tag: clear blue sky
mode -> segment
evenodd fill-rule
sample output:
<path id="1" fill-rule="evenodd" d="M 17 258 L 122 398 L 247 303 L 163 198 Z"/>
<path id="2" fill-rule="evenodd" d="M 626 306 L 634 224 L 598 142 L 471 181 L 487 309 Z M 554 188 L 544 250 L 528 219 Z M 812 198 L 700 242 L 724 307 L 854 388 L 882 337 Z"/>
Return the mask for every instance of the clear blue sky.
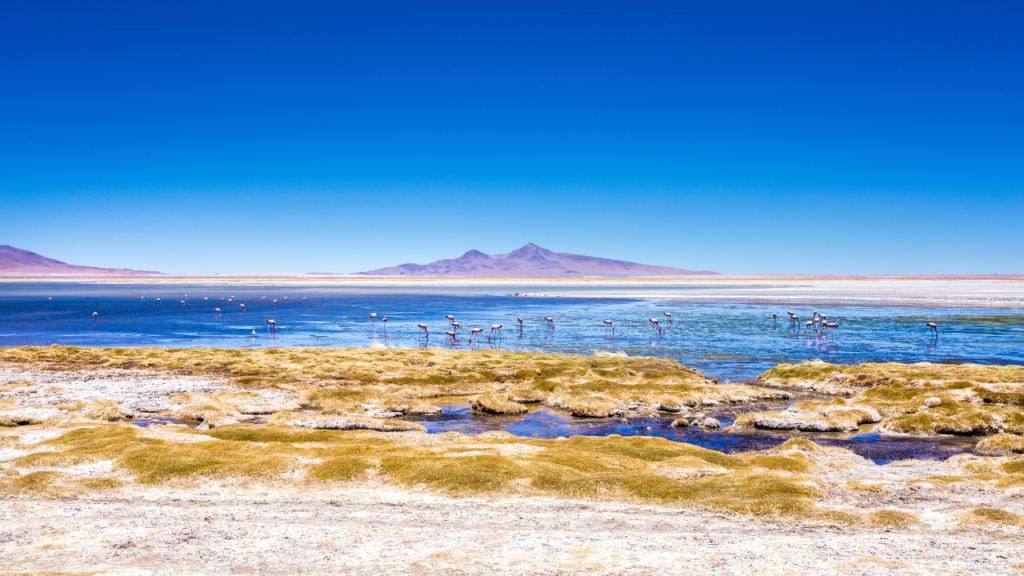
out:
<path id="1" fill-rule="evenodd" d="M 78 264 L 187 272 L 288 271 L 352 271 L 456 256 L 471 248 L 498 254 L 532 242 L 554 250 L 730 273 L 1024 273 L 1024 2 L 480 2 L 461 2 L 4 2 L 0 12 L 0 242 Z"/>

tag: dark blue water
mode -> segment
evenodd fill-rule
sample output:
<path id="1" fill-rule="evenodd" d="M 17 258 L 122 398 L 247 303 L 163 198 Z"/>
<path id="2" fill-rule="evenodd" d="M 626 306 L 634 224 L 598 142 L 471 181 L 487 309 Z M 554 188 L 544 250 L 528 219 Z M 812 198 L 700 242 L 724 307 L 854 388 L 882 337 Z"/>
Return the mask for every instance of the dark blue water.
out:
<path id="1" fill-rule="evenodd" d="M 804 436 L 819 444 L 846 448 L 879 464 L 911 458 L 943 460 L 957 454 L 971 451 L 977 439 L 947 436 L 922 438 L 914 437 L 882 436 L 876 433 L 844 434 L 816 434 L 783 433 L 767 431 L 758 433 L 724 434 L 719 430 L 711 430 L 692 427 L 672 427 L 675 416 L 662 414 L 660 418 L 576 418 L 567 413 L 542 407 L 534 407 L 524 415 L 503 416 L 474 413 L 466 403 L 442 405 L 442 414 L 413 416 L 402 418 L 422 424 L 430 433 L 457 432 L 470 435 L 499 430 L 523 437 L 547 438 L 581 436 L 605 436 L 613 434 L 624 436 L 649 436 L 684 442 L 727 453 L 770 449 L 794 437 Z M 732 424 L 735 415 L 721 412 L 712 414 L 724 427 Z"/>
<path id="2" fill-rule="evenodd" d="M 36 284 L 0 284 L 0 346 L 51 345 L 99 346 L 226 347 L 313 346 L 470 347 L 466 338 L 471 328 L 504 324 L 500 339 L 476 338 L 471 347 L 585 354 L 604 351 L 670 358 L 714 376 L 735 380 L 750 378 L 779 363 L 816 359 L 845 364 L 879 361 L 916 362 L 970 362 L 988 364 L 1024 364 L 1024 310 L 881 305 L 869 306 L 815 302 L 802 305 L 698 300 L 587 297 L 585 287 L 574 291 L 579 297 L 527 297 L 506 295 L 510 288 L 415 288 L 417 294 L 402 288 L 247 286 Z M 790 309 L 806 320 L 815 309 L 841 324 L 828 338 L 805 332 L 787 320 L 771 321 L 772 312 L 784 317 Z M 453 314 L 464 326 L 457 343 L 447 342 L 445 314 Z M 426 340 L 415 326 L 421 322 L 429 325 L 430 337 Z M 930 321 L 940 324 L 938 339 L 924 324 Z M 614 336 L 600 322 L 606 318 L 615 321 Z M 660 335 L 647 319 L 656 317 L 663 323 Z M 268 332 L 267 319 L 277 321 L 278 333 Z M 663 311 L 673 314 L 673 324 L 664 323 Z M 548 315 L 556 321 L 552 331 L 543 319 Z M 525 318 L 522 333 L 517 328 L 516 317 Z M 371 311 L 379 316 L 374 326 L 368 320 Z M 388 320 L 386 332 L 380 320 L 386 315 Z M 535 292 L 525 285 L 519 292 Z"/>

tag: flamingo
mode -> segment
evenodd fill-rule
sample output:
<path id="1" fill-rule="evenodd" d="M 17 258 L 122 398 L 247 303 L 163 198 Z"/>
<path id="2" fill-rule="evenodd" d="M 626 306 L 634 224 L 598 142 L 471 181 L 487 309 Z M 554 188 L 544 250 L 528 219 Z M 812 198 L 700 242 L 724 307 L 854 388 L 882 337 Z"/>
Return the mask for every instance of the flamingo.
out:
<path id="1" fill-rule="evenodd" d="M 372 326 L 377 316 L 377 314 L 376 313 L 372 313 L 369 315 L 369 319 Z"/>
<path id="2" fill-rule="evenodd" d="M 523 320 L 521 317 L 517 317 L 516 320 L 518 321 L 520 332 L 522 332 L 523 324 Z"/>
<path id="3" fill-rule="evenodd" d="M 468 341 L 471 345 L 472 339 L 475 335 L 483 332 L 483 329 L 479 328 L 472 328 L 471 330 L 471 334 L 468 339 Z"/>
<path id="4" fill-rule="evenodd" d="M 257 335 L 255 330 L 253 330 L 252 332 L 252 336 L 254 339 Z"/>
<path id="5" fill-rule="evenodd" d="M 388 319 L 386 315 L 382 318 L 383 327 L 385 335 L 386 335 L 386 324 L 388 321 Z"/>
<path id="6" fill-rule="evenodd" d="M 459 331 L 457 330 L 463 328 L 463 325 L 460 324 L 462 323 L 454 322 L 453 321 L 452 326 L 455 332 Z"/>
<path id="7" fill-rule="evenodd" d="M 454 324 L 454 316 L 452 315 L 445 315 L 444 317 L 449 320 L 450 324 Z"/>
<path id="8" fill-rule="evenodd" d="M 660 335 L 661 331 L 661 327 L 658 320 L 654 318 L 652 318 L 648 321 L 651 322 L 657 328 Z"/>
<path id="9" fill-rule="evenodd" d="M 185 300 L 183 300 L 181 301 L 182 305 L 183 306 L 187 305 L 186 304 Z"/>
<path id="10" fill-rule="evenodd" d="M 221 309 L 219 308 L 215 308 L 215 313 L 218 315 L 222 314 L 221 313 Z"/>
<path id="11" fill-rule="evenodd" d="M 545 321 L 546 321 L 550 324 L 552 331 L 554 328 L 554 323 L 553 318 L 549 317 L 545 317 Z"/>
<path id="12" fill-rule="evenodd" d="M 158 298 L 155 300 L 159 303 L 158 304 L 162 303 L 161 299 L 159 298 Z"/>
<path id="13" fill-rule="evenodd" d="M 456 335 L 454 331 L 445 331 L 445 334 L 449 336 L 449 341 L 452 342 L 457 343 L 458 341 Z"/>
<path id="14" fill-rule="evenodd" d="M 808 320 L 805 324 L 805 329 L 804 331 L 806 335 L 806 333 L 808 328 L 810 328 L 814 324 L 814 321 Z M 816 325 L 815 324 L 815 331 L 816 333 L 817 329 Z"/>
<path id="15" fill-rule="evenodd" d="M 938 335 L 937 327 L 936 323 L 931 322 L 926 324 L 929 328 L 933 329 L 936 339 Z"/>
<path id="16" fill-rule="evenodd" d="M 670 324 L 672 323 L 672 314 L 668 312 L 663 312 L 663 315 L 666 316 Z"/>
<path id="17" fill-rule="evenodd" d="M 277 328 L 276 321 L 274 320 L 265 320 L 268 325 L 268 331 L 269 333 L 271 327 L 273 327 L 273 331 L 276 333 L 277 332 Z"/>
<path id="18" fill-rule="evenodd" d="M 205 297 L 203 299 L 204 302 L 208 301 L 208 299 L 209 298 Z"/>
<path id="19" fill-rule="evenodd" d="M 224 303 L 224 298 L 220 298 L 220 301 L 223 305 Z"/>
<path id="20" fill-rule="evenodd" d="M 498 335 L 500 336 L 500 330 L 501 330 L 503 326 L 499 324 L 500 325 L 492 325 L 489 333 L 488 334 L 488 341 L 490 341 L 491 337 L 492 334 L 496 331 L 498 331 Z"/>
<path id="21" fill-rule="evenodd" d="M 775 313 L 773 313 L 772 316 L 774 324 L 777 326 L 777 314 Z"/>
<path id="22" fill-rule="evenodd" d="M 263 302 L 264 301 L 267 299 L 264 295 L 264 297 L 262 297 Z"/>
<path id="23" fill-rule="evenodd" d="M 284 296 L 284 300 L 286 301 L 290 298 L 286 296 L 285 298 Z"/>
<path id="24" fill-rule="evenodd" d="M 245 311 L 245 305 L 243 304 L 241 304 L 239 305 L 242 310 L 243 314 Z"/>
<path id="25" fill-rule="evenodd" d="M 306 299 L 306 297 L 303 297 L 302 299 L 303 303 Z"/>
<path id="26" fill-rule="evenodd" d="M 608 330 L 609 328 L 614 335 L 614 326 L 612 320 L 608 319 L 607 319 L 602 322 L 606 325 L 606 326 Z"/>
<path id="27" fill-rule="evenodd" d="M 93 312 L 92 315 L 94 318 L 94 322 L 98 322 L 98 312 Z"/>
<path id="28" fill-rule="evenodd" d="M 144 296 L 140 296 L 141 301 L 144 302 L 145 300 Z"/>
<path id="29" fill-rule="evenodd" d="M 54 298 L 50 297 L 49 296 L 48 301 L 52 301 L 53 299 Z"/>
<path id="30" fill-rule="evenodd" d="M 276 305 L 278 304 L 278 300 L 275 299 L 271 302 Z"/>
<path id="31" fill-rule="evenodd" d="M 422 330 L 429 339 L 429 334 L 428 330 L 427 325 L 423 324 L 417 324 L 418 328 Z"/>

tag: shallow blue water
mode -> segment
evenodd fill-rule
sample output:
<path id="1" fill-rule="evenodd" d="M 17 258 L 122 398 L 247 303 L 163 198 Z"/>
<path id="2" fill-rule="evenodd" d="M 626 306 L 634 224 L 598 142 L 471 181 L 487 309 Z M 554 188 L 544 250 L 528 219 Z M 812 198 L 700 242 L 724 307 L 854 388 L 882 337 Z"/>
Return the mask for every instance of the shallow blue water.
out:
<path id="1" fill-rule="evenodd" d="M 593 298 L 580 288 L 578 297 L 520 297 L 504 295 L 510 288 L 415 288 L 416 294 L 405 288 L 301 287 L 267 285 L 242 287 L 161 285 L 29 284 L 0 284 L 0 346 L 33 345 L 207 347 L 329 346 L 449 347 L 470 348 L 466 338 L 471 328 L 503 324 L 502 336 L 491 341 L 479 335 L 472 347 L 588 354 L 601 350 L 675 359 L 710 375 L 735 380 L 750 378 L 779 363 L 816 359 L 845 364 L 874 361 L 1024 364 L 1024 310 L 1010 310 L 882 305 L 868 306 L 818 302 L 805 305 L 674 299 Z M 816 309 L 841 325 L 830 337 L 808 334 L 788 321 L 787 309 L 807 320 Z M 447 342 L 445 314 L 452 314 L 464 325 L 457 344 Z M 940 325 L 938 339 L 924 324 L 930 320 Z M 653 316 L 664 322 L 661 334 L 647 320 Z M 606 318 L 615 321 L 614 336 L 600 323 Z M 431 334 L 426 340 L 415 325 L 427 323 Z M 266 319 L 277 321 L 278 333 L 267 332 Z M 556 321 L 552 331 L 543 319 L 548 315 Z M 379 315 L 374 326 L 367 320 L 371 311 Z M 667 325 L 662 312 L 671 312 L 674 321 Z M 516 316 L 525 320 L 522 332 L 517 329 Z M 772 322 L 771 313 L 787 318 Z M 388 316 L 386 333 L 380 320 Z M 519 292 L 535 292 L 525 285 Z M 479 293 L 485 289 L 504 293 Z"/>
<path id="2" fill-rule="evenodd" d="M 441 405 L 442 413 L 437 415 L 408 416 L 402 419 L 420 423 L 431 433 L 457 432 L 470 435 L 499 430 L 523 437 L 547 438 L 581 436 L 605 436 L 609 435 L 662 437 L 728 453 L 770 449 L 795 436 L 811 438 L 819 444 L 843 447 L 880 464 L 911 458 L 943 460 L 957 454 L 971 451 L 978 438 L 947 436 L 931 437 L 885 436 L 875 433 L 843 434 L 805 434 L 767 431 L 758 433 L 724 434 L 719 430 L 670 426 L 677 416 L 663 414 L 661 418 L 578 418 L 564 412 L 536 406 L 526 414 L 503 416 L 473 412 L 467 403 Z M 731 425 L 735 418 L 731 413 L 719 411 L 713 414 L 723 427 Z"/>

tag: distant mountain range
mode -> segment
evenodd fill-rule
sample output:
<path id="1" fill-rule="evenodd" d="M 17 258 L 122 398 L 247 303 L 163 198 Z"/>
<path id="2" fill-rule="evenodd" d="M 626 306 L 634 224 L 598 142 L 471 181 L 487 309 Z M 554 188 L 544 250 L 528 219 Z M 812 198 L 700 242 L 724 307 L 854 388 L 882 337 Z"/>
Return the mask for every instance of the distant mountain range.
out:
<path id="1" fill-rule="evenodd" d="M 530 243 L 521 248 L 510 253 L 491 256 L 476 250 L 470 250 L 459 258 L 439 260 L 426 265 L 407 264 L 360 273 L 364 275 L 389 276 L 439 277 L 509 278 L 619 277 L 679 276 L 690 275 L 718 275 L 710 271 L 695 271 L 671 267 L 640 264 L 632 262 L 565 253 L 557 253 Z"/>
<path id="2" fill-rule="evenodd" d="M 60 261 L 42 256 L 36 253 L 6 245 L 0 245 L 0 277 L 74 277 L 97 276 L 125 276 L 129 277 L 144 276 L 161 276 L 161 272 L 142 271 L 81 266 L 68 264 Z"/>

